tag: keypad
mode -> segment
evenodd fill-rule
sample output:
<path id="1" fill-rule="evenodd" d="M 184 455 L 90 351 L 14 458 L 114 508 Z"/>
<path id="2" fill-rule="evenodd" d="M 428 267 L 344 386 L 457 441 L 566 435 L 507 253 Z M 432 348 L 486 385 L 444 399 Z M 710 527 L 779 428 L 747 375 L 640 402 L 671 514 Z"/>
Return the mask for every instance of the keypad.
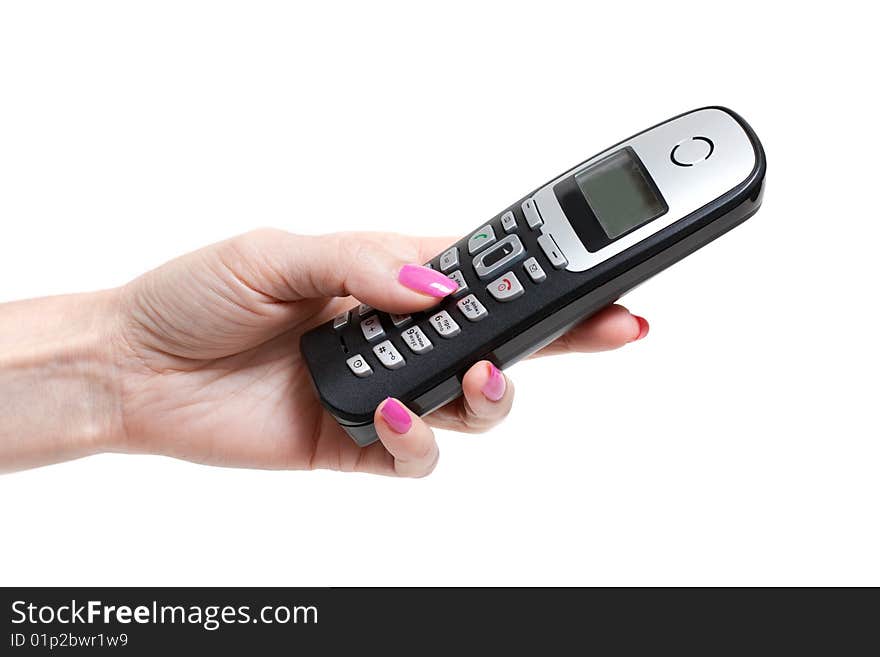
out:
<path id="1" fill-rule="evenodd" d="M 379 319 L 378 315 L 372 315 L 362 320 L 360 325 L 365 339 L 368 341 L 372 341 L 377 340 L 385 336 L 385 332 Z"/>
<path id="2" fill-rule="evenodd" d="M 360 354 L 357 354 L 347 359 L 347 364 L 350 369 L 357 377 L 362 378 L 370 376 L 373 372 L 370 366 L 363 358 Z"/>
<path id="3" fill-rule="evenodd" d="M 481 302 L 477 299 L 475 295 L 471 294 L 457 302 L 457 307 L 466 318 L 472 322 L 476 322 L 488 316 L 488 312 Z"/>
<path id="4" fill-rule="evenodd" d="M 384 368 L 395 370 L 406 365 L 409 358 L 432 351 L 438 336 L 447 340 L 467 332 L 471 323 L 480 322 L 491 314 L 502 310 L 493 302 L 510 303 L 526 293 L 520 278 L 526 275 L 533 285 L 548 280 L 547 264 L 556 269 L 567 267 L 567 260 L 550 234 L 536 234 L 540 254 L 527 251 L 525 244 L 532 239 L 512 210 L 502 213 L 497 223 L 484 226 L 467 239 L 467 253 L 459 246 L 450 247 L 426 266 L 438 269 L 458 284 L 454 302 L 447 301 L 431 314 L 381 314 L 365 303 L 340 314 L 332 322 L 333 329 L 340 332 L 345 350 L 350 343 L 344 329 L 359 318 L 364 339 L 370 344 L 373 354 L 365 350 L 346 359 L 346 363 L 353 375 L 362 379 L 375 373 L 369 362 L 362 354 L 375 357 Z M 527 226 L 537 232 L 543 223 L 534 199 L 528 199 L 521 205 Z M 475 274 L 485 287 L 490 300 L 478 289 L 481 299 L 469 289 L 468 279 Z M 442 340 L 436 345 L 439 351 L 443 348 Z"/>
<path id="5" fill-rule="evenodd" d="M 433 348 L 433 345 L 423 331 L 418 326 L 414 326 L 403 331 L 402 336 L 404 342 L 410 350 L 417 354 L 428 352 Z"/>
<path id="6" fill-rule="evenodd" d="M 446 310 L 433 314 L 430 318 L 430 322 L 438 334 L 444 338 L 452 338 L 460 333 L 460 327 Z"/>
<path id="7" fill-rule="evenodd" d="M 405 360 L 391 342 L 390 340 L 385 340 L 373 348 L 374 352 L 384 366 L 389 369 L 397 369 L 405 365 Z"/>

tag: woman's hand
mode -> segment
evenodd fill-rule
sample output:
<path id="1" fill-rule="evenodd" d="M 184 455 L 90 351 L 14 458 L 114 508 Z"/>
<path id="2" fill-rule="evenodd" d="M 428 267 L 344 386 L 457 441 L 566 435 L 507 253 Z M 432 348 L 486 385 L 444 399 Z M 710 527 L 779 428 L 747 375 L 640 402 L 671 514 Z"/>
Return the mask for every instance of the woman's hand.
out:
<path id="1" fill-rule="evenodd" d="M 470 432 L 485 431 L 504 418 L 514 400 L 510 380 L 486 361 L 475 364 L 463 379 L 463 397 L 421 419 L 391 398 L 376 409 L 375 422 L 381 442 L 358 448 L 317 401 L 298 348 L 301 334 L 360 301 L 385 311 L 404 313 L 427 309 L 455 290 L 455 283 L 438 272 L 419 266 L 455 240 L 443 238 L 422 239 L 386 234 L 355 233 L 310 237 L 262 229 L 191 253 L 144 275 L 123 288 L 96 293 L 31 300 L 0 305 L 0 472 L 38 466 L 106 451 L 161 454 L 213 465 L 298 469 L 323 468 L 408 476 L 426 476 L 437 463 L 438 451 L 431 427 Z M 645 336 L 648 323 L 613 305 L 578 326 L 540 353 L 610 350 Z"/>
<path id="2" fill-rule="evenodd" d="M 439 273 L 411 264 L 425 262 L 454 240 L 443 238 L 422 239 L 388 234 L 352 233 L 313 237 L 299 236 L 276 230 L 259 230 L 184 256 L 133 281 L 120 292 L 116 350 L 121 394 L 121 433 L 115 448 L 126 451 L 163 454 L 213 465 L 297 469 L 320 468 L 413 476 L 427 475 L 437 463 L 438 451 L 431 426 L 466 432 L 482 432 L 503 420 L 513 403 L 513 385 L 489 362 L 476 363 L 463 379 L 463 397 L 421 419 L 395 400 L 386 400 L 376 412 L 376 426 L 381 442 L 359 449 L 317 401 L 298 347 L 301 334 L 357 303 L 348 296 L 382 310 L 401 313 L 427 309 L 456 288 L 454 283 Z M 617 305 L 603 310 L 543 351 L 549 353 L 613 349 L 646 335 L 647 323 Z"/>

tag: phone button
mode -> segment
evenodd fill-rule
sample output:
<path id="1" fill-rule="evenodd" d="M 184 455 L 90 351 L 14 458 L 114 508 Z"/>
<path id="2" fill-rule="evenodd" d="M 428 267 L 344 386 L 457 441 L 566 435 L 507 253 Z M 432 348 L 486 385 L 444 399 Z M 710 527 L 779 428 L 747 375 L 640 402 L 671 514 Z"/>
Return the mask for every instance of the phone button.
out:
<path id="1" fill-rule="evenodd" d="M 535 202 L 534 198 L 531 198 L 523 202 L 521 207 L 529 227 L 534 230 L 541 226 L 543 224 L 543 220 L 540 215 Z"/>
<path id="2" fill-rule="evenodd" d="M 334 330 L 339 330 L 347 326 L 350 320 L 351 313 L 350 309 L 345 311 L 334 318 L 332 326 Z"/>
<path id="3" fill-rule="evenodd" d="M 424 333 L 418 326 L 414 326 L 402 332 L 403 340 L 410 350 L 417 354 L 424 353 L 431 350 L 433 346 L 431 342 Z"/>
<path id="4" fill-rule="evenodd" d="M 362 320 L 360 325 L 365 339 L 368 341 L 376 340 L 384 337 L 385 333 L 378 316 L 376 315 L 372 315 Z"/>
<path id="5" fill-rule="evenodd" d="M 357 377 L 362 378 L 369 376 L 373 373 L 372 369 L 359 353 L 346 360 L 346 361 L 349 368 Z"/>
<path id="6" fill-rule="evenodd" d="M 503 228 L 506 233 L 511 233 L 515 231 L 517 227 L 517 223 L 513 211 L 506 211 L 501 217 L 501 223 Z"/>
<path id="7" fill-rule="evenodd" d="M 457 302 L 457 306 L 460 311 L 469 321 L 474 322 L 481 320 L 487 316 L 488 312 L 481 302 L 477 299 L 475 295 L 471 294 Z"/>
<path id="8" fill-rule="evenodd" d="M 430 321 L 434 328 L 441 337 L 448 338 L 452 338 L 460 333 L 460 327 L 452 318 L 447 311 L 442 311 L 431 316 Z"/>
<path id="9" fill-rule="evenodd" d="M 406 362 L 389 339 L 385 341 L 373 347 L 373 351 L 385 367 L 389 369 L 396 369 L 402 367 Z"/>
<path id="10" fill-rule="evenodd" d="M 442 272 L 446 272 L 459 266 L 459 253 L 457 247 L 452 247 L 444 252 L 440 257 L 439 265 Z"/>
<path id="11" fill-rule="evenodd" d="M 411 322 L 412 318 L 410 314 L 389 314 L 394 327 L 399 328 Z"/>
<path id="12" fill-rule="evenodd" d="M 453 297 L 458 297 L 465 292 L 468 288 L 466 280 L 460 270 L 456 270 L 447 275 L 447 276 L 458 284 L 458 288 L 454 294 L 453 292 Z"/>
<path id="13" fill-rule="evenodd" d="M 542 234 L 537 240 L 539 245 L 552 266 L 556 269 L 560 269 L 566 266 L 568 262 L 551 235 L 547 234 Z"/>
<path id="14" fill-rule="evenodd" d="M 517 278 L 511 270 L 501 276 L 490 284 L 487 289 L 492 296 L 498 301 L 505 302 L 512 300 L 520 296 L 524 293 L 524 289 Z"/>
<path id="15" fill-rule="evenodd" d="M 547 279 L 546 274 L 535 257 L 531 257 L 526 260 L 523 267 L 526 272 L 534 283 L 540 283 Z"/>
<path id="16" fill-rule="evenodd" d="M 468 240 L 468 253 L 472 255 L 483 248 L 495 242 L 496 238 L 493 227 L 487 224 L 475 232 Z"/>

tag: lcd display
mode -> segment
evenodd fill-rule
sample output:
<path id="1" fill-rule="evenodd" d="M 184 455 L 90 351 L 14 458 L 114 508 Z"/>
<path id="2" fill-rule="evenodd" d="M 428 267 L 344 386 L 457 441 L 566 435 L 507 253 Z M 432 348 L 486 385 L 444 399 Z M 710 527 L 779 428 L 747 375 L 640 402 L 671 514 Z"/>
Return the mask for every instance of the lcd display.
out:
<path id="1" fill-rule="evenodd" d="M 608 238 L 614 239 L 645 223 L 664 214 L 668 208 L 641 162 L 633 150 L 628 147 L 617 151 L 575 175 L 575 181 Z"/>

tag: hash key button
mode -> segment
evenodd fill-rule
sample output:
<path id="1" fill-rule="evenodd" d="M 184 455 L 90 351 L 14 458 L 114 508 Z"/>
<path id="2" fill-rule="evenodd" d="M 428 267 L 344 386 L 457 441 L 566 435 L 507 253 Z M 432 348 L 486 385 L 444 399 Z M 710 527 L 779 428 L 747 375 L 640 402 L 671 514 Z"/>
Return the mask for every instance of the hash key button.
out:
<path id="1" fill-rule="evenodd" d="M 373 373 L 372 369 L 359 353 L 346 360 L 346 361 L 349 368 L 357 377 L 362 378 L 369 376 Z"/>
<path id="2" fill-rule="evenodd" d="M 448 338 L 452 338 L 460 333 L 460 328 L 447 311 L 442 311 L 431 316 L 430 321 L 434 328 L 441 337 Z"/>
<path id="3" fill-rule="evenodd" d="M 396 369 L 404 365 L 405 361 L 401 355 L 393 345 L 390 340 L 386 340 L 372 348 L 376 355 L 385 367 L 389 369 Z"/>
<path id="4" fill-rule="evenodd" d="M 487 316 L 488 312 L 481 302 L 472 294 L 471 294 L 458 301 L 457 304 L 458 308 L 467 319 L 473 322 L 479 321 Z"/>

